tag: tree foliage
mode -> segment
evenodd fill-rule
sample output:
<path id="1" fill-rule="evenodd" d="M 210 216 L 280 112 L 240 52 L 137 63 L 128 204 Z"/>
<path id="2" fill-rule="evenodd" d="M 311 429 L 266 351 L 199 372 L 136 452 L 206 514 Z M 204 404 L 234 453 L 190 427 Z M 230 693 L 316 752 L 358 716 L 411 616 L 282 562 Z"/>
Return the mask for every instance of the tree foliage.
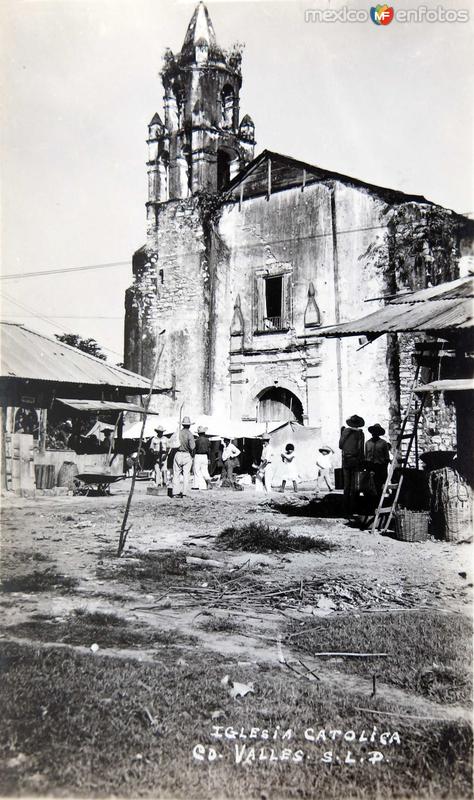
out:
<path id="1" fill-rule="evenodd" d="M 70 334 L 67 333 L 59 335 L 55 335 L 59 341 L 102 360 L 106 360 L 106 356 L 102 351 L 100 345 L 92 338 L 84 338 L 76 334 Z"/>

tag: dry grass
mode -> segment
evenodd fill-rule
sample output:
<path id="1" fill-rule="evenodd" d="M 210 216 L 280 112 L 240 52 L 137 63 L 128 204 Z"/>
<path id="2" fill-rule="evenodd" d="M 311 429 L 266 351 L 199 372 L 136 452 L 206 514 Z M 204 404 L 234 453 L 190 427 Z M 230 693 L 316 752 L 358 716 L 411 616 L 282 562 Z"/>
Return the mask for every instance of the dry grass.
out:
<path id="1" fill-rule="evenodd" d="M 288 631 L 287 643 L 311 655 L 317 652 L 388 652 L 388 657 L 360 659 L 352 658 L 341 658 L 335 665 L 339 669 L 359 674 L 369 679 L 374 673 L 382 681 L 444 703 L 470 701 L 472 694 L 472 624 L 459 614 L 442 614 L 434 612 L 419 612 L 399 613 L 388 613 L 352 614 L 339 617 L 333 617 L 308 624 L 308 630 L 292 623 Z M 321 662 L 330 667 L 331 661 L 322 656 Z"/>
<path id="2" fill-rule="evenodd" d="M 311 551 L 326 552 L 336 549 L 336 545 L 325 540 L 303 535 L 291 535 L 289 530 L 272 527 L 265 523 L 258 523 L 252 522 L 245 525 L 228 527 L 219 534 L 216 541 L 216 548 L 231 550 L 241 550 L 251 552 L 292 552 Z"/>
<path id="3" fill-rule="evenodd" d="M 160 583 L 168 576 L 185 576 L 187 572 L 186 558 L 185 554 L 178 551 L 163 551 L 156 553 L 140 553 L 134 556 L 132 561 L 120 560 L 114 568 L 106 567 L 98 567 L 97 574 L 102 578 L 109 578 L 132 581 L 146 581 Z"/>
<path id="4" fill-rule="evenodd" d="M 243 623 L 230 616 L 225 617 L 211 617 L 200 622 L 199 627 L 207 632 L 223 632 L 238 633 L 241 629 L 242 631 Z"/>
<path id="5" fill-rule="evenodd" d="M 52 568 L 42 572 L 36 571 L 23 575 L 14 576 L 8 579 L 3 579 L 0 588 L 0 592 L 5 593 L 21 592 L 22 593 L 38 593 L 53 590 L 68 591 L 74 588 L 79 582 L 77 579 L 57 573 Z"/>
<path id="6" fill-rule="evenodd" d="M 421 800 L 470 797 L 472 789 L 470 765 L 472 742 L 471 726 L 463 722 L 415 722 L 396 717 L 375 716 L 353 708 L 358 705 L 396 713 L 394 706 L 355 695 L 345 696 L 271 667 L 264 670 L 227 661 L 217 654 L 196 651 L 184 660 L 171 648 L 164 652 L 158 665 L 46 650 L 3 643 L 3 690 L 0 700 L 0 748 L 3 754 L 0 779 L 5 795 L 153 797 L 248 800 L 292 798 L 335 800 L 370 800 L 412 797 Z M 273 731 L 277 725 L 294 730 L 292 741 L 254 742 L 258 753 L 265 744 L 280 754 L 285 746 L 305 752 L 302 763 L 257 761 L 247 767 L 235 763 L 235 741 L 210 738 L 213 724 L 247 729 L 255 725 Z M 303 738 L 306 727 L 373 732 L 374 719 L 378 738 L 383 731 L 398 731 L 401 744 L 350 744 L 346 742 L 311 744 Z M 227 673 L 233 681 L 254 682 L 255 693 L 235 701 L 220 680 Z M 191 757 L 194 745 L 215 745 L 222 758 L 200 762 Z M 325 764 L 320 757 L 329 749 L 343 759 L 349 750 L 357 757 L 354 764 Z M 383 762 L 372 765 L 366 762 L 370 749 L 382 751 Z"/>
<path id="7" fill-rule="evenodd" d="M 193 643 L 196 637 L 187 636 L 175 630 L 167 631 L 146 627 L 135 622 L 131 623 L 126 619 L 115 614 L 96 611 L 91 612 L 79 607 L 63 621 L 44 615 L 39 615 L 28 621 L 6 628 L 7 632 L 14 636 L 47 642 L 60 642 L 65 644 L 88 646 L 96 642 L 101 648 L 140 648 Z"/>

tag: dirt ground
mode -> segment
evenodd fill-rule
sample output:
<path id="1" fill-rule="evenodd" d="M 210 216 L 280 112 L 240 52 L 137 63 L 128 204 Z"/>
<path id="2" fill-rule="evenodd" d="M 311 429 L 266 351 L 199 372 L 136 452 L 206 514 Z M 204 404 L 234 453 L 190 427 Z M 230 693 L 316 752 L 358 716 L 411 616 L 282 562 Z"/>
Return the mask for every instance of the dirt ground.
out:
<path id="1" fill-rule="evenodd" d="M 348 527 L 342 519 L 325 519 L 282 513 L 269 505 L 268 500 L 248 490 L 241 492 L 226 491 L 194 492 L 184 499 L 148 495 L 146 483 L 138 483 L 129 520 L 132 526 L 122 559 L 116 559 L 116 547 L 129 484 L 124 482 L 110 497 L 66 497 L 7 500 L 3 506 L 2 580 L 48 569 L 77 580 L 77 585 L 65 593 L 53 588 L 38 592 L 7 591 L 0 596 L 3 623 L 2 636 L 9 636 L 8 628 L 44 615 L 60 621 L 77 608 L 117 613 L 136 623 L 198 637 L 204 647 L 254 661 L 279 663 L 292 658 L 287 643 L 283 654 L 280 637 L 290 619 L 303 623 L 336 613 L 385 609 L 435 609 L 471 615 L 473 565 L 470 545 L 434 541 L 407 543 Z M 330 552 L 251 553 L 215 550 L 215 537 L 227 526 L 254 522 L 265 522 L 296 533 L 322 538 L 338 547 Z M 240 603 L 228 602 L 224 592 L 221 604 L 205 590 L 210 586 L 200 573 L 207 559 L 217 560 L 222 565 L 206 569 L 215 576 L 238 567 L 275 591 L 298 580 L 302 587 L 300 602 L 288 601 L 284 594 L 265 607 L 255 605 L 247 595 Z M 190 559 L 194 569 L 186 583 L 197 591 L 188 595 L 168 580 L 164 598 L 162 587 L 126 580 L 120 575 L 123 564 L 134 565 L 140 555 L 159 552 L 174 550 Z M 343 599 L 334 605 L 329 592 L 317 602 L 303 594 L 306 583 L 316 579 L 335 584 Z M 205 630 L 203 616 L 226 619 L 221 630 Z M 343 593 L 346 585 L 363 586 L 363 596 Z M 146 650 L 137 657 L 148 658 Z M 283 496 L 274 495 L 278 504 Z M 84 641 L 84 648 L 95 643 Z"/>

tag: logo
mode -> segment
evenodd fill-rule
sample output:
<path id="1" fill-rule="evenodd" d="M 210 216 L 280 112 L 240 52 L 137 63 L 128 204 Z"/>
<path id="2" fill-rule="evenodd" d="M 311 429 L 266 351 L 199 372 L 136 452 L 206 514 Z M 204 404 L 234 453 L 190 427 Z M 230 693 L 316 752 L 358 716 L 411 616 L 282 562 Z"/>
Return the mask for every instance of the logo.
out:
<path id="1" fill-rule="evenodd" d="M 375 7 L 371 7 L 370 12 L 370 16 L 372 21 L 377 25 L 387 25 L 393 20 L 394 16 L 394 8 L 387 5 L 380 5 L 380 4 Z"/>

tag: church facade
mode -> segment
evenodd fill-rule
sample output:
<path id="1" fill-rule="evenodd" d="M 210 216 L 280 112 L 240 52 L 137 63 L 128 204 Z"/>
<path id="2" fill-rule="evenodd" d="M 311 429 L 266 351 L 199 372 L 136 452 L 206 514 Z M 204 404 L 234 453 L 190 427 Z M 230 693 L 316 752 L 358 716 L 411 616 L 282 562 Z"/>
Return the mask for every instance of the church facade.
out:
<path id="1" fill-rule="evenodd" d="M 265 150 L 255 157 L 255 130 L 251 117 L 240 114 L 241 52 L 220 49 L 207 9 L 201 1 L 191 19 L 180 54 L 167 53 L 162 76 L 164 91 L 164 121 L 156 113 L 149 124 L 147 240 L 133 256 L 133 285 L 127 290 L 125 304 L 125 367 L 147 376 L 153 373 L 159 333 L 164 330 L 165 345 L 158 374 L 158 384 L 177 387 L 176 399 L 159 398 L 162 414 L 176 414 L 183 403 L 186 414 L 215 413 L 245 420 L 270 421 L 293 419 L 319 429 L 322 438 L 334 447 L 341 424 L 353 413 L 361 413 L 369 424 L 377 421 L 395 433 L 399 421 L 400 401 L 410 372 L 402 336 L 382 337 L 367 347 L 359 339 L 327 340 L 317 335 L 319 327 L 357 318 L 384 304 L 383 298 L 405 288 L 419 288 L 459 276 L 459 263 L 470 242 L 465 219 L 420 197 L 379 187 Z"/>

